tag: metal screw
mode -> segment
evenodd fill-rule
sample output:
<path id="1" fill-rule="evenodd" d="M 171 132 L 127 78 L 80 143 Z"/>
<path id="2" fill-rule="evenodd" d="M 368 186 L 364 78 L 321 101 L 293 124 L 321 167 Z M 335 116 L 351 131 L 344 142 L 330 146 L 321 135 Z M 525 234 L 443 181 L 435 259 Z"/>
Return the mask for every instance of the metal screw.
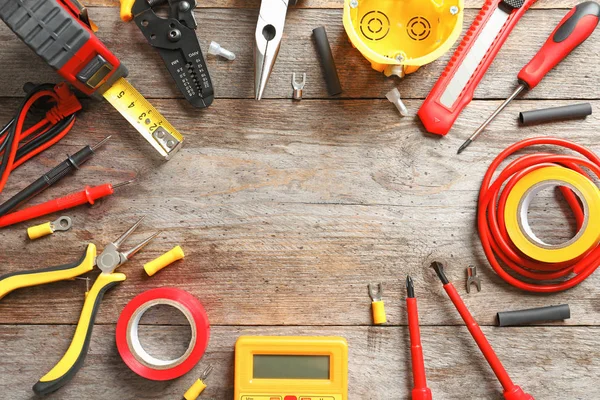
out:
<path id="1" fill-rule="evenodd" d="M 453 16 L 454 15 L 458 14 L 459 10 L 460 9 L 456 6 L 452 6 L 451 8 L 450 6 L 450 12 Z"/>
<path id="2" fill-rule="evenodd" d="M 166 144 L 168 148 L 172 148 L 175 144 L 176 143 L 172 140 L 168 140 Z"/>
<path id="3" fill-rule="evenodd" d="M 350 5 L 351 8 L 357 8 L 359 3 L 358 0 L 351 0 Z"/>
<path id="4" fill-rule="evenodd" d="M 402 54 L 398 54 L 395 58 L 399 63 L 400 61 L 400 63 L 404 61 L 404 56 Z"/>

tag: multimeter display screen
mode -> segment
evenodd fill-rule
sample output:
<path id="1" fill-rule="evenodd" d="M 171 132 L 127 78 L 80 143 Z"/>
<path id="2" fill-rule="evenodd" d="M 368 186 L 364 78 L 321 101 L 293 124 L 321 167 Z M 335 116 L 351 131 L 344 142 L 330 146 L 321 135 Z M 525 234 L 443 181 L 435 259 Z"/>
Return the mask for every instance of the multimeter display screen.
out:
<path id="1" fill-rule="evenodd" d="M 253 355 L 253 378 L 258 379 L 330 379 L 330 356 L 321 356 L 289 355 Z"/>

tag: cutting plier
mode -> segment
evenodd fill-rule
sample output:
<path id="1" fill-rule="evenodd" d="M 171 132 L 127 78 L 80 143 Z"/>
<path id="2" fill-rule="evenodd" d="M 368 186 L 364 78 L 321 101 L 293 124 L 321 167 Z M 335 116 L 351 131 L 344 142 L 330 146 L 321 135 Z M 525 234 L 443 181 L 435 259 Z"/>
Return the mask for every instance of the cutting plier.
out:
<path id="1" fill-rule="evenodd" d="M 255 71 L 255 96 L 256 100 L 261 100 L 268 80 L 276 60 L 280 48 L 288 6 L 297 4 L 297 0 L 262 0 L 255 35 L 255 47 L 254 51 Z"/>
<path id="2" fill-rule="evenodd" d="M 0 299 L 9 293 L 17 289 L 59 281 L 73 279 L 91 271 L 97 266 L 101 271 L 91 288 L 86 294 L 82 311 L 71 344 L 62 358 L 55 366 L 34 385 L 33 389 L 35 393 L 43 395 L 53 392 L 67 383 L 76 373 L 82 365 L 88 350 L 95 318 L 99 309 L 100 303 L 106 291 L 115 286 L 126 279 L 125 274 L 113 272 L 120 266 L 125 263 L 160 233 L 157 232 L 128 251 L 119 251 L 122 244 L 129 237 L 142 221 L 143 217 L 130 228 L 114 242 L 107 245 L 101 254 L 97 256 L 96 247 L 93 243 L 88 244 L 84 254 L 79 260 L 74 263 L 34 270 L 15 272 L 0 276 Z"/>

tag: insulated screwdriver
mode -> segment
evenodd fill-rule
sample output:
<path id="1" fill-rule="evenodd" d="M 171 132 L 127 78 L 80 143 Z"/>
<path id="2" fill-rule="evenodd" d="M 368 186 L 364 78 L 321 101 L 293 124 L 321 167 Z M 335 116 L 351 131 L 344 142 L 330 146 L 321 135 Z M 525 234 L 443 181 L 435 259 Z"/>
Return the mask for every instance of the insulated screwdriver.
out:
<path id="1" fill-rule="evenodd" d="M 114 194 L 114 189 L 130 184 L 135 181 L 135 179 L 114 185 L 106 184 L 93 187 L 86 186 L 83 191 L 73 193 L 61 198 L 56 199 L 2 216 L 0 219 L 0 228 L 8 226 L 42 216 L 88 203 L 92 206 L 97 199 Z"/>
<path id="2" fill-rule="evenodd" d="M 443 285 L 443 287 L 465 323 L 468 330 L 503 387 L 504 391 L 503 395 L 506 400 L 534 400 L 533 396 L 524 392 L 519 386 L 514 384 L 504 367 L 479 326 L 469 311 L 453 284 L 449 282 L 444 272 L 444 267 L 442 263 L 436 261 L 431 264 Z"/>
<path id="3" fill-rule="evenodd" d="M 462 144 L 457 153 L 462 153 L 485 129 L 504 108 L 523 91 L 535 88 L 546 75 L 550 71 L 593 33 L 600 20 L 600 5 L 592 0 L 577 5 L 563 18 L 542 47 L 529 63 L 518 73 L 518 80 L 519 84 L 515 90 L 500 106 L 473 134 L 469 139 Z"/>
<path id="4" fill-rule="evenodd" d="M 412 278 L 408 275 L 406 281 L 407 295 L 406 300 L 411 349 L 412 368 L 413 374 L 414 387 L 412 391 L 412 400 L 432 400 L 432 391 L 427 387 L 420 331 L 417 304 L 414 292 L 414 287 Z"/>
<path id="5" fill-rule="evenodd" d="M 69 154 L 66 159 L 8 200 L 0 206 L 0 216 L 5 215 L 59 181 L 70 173 L 76 170 L 93 156 L 96 150 L 107 142 L 111 136 L 109 136 L 93 146 L 86 146 L 71 156 Z"/>

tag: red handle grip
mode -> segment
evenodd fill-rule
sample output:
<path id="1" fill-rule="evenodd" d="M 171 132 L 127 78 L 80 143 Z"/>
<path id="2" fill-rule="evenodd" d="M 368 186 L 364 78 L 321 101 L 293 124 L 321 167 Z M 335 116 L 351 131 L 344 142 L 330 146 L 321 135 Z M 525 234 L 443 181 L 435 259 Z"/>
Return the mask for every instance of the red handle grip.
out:
<path id="1" fill-rule="evenodd" d="M 466 57 L 470 54 L 478 39 L 485 40 L 480 36 L 490 21 L 492 16 L 504 2 L 503 0 L 486 0 L 485 4 L 461 42 L 445 69 L 418 112 L 419 117 L 428 132 L 441 135 L 447 134 L 462 111 L 472 100 L 476 89 L 514 27 L 528 9 L 534 4 L 537 0 L 524 0 L 522 6 L 512 11 L 474 71 L 470 76 L 455 101 L 451 103 L 441 100 L 453 79 L 460 70 Z"/>
<path id="2" fill-rule="evenodd" d="M 537 86 L 547 73 L 552 69 L 590 36 L 594 31 L 600 19 L 600 5 L 592 1 L 587 1 L 576 6 L 566 15 L 552 33 L 549 38 L 537 54 L 533 58 L 520 72 L 518 76 L 519 82 L 526 84 L 530 90 Z"/>
<path id="3" fill-rule="evenodd" d="M 479 326 L 473 317 L 455 288 L 450 282 L 443 286 L 449 297 L 464 321 L 467 328 L 498 379 L 503 387 L 505 400 L 534 400 L 533 396 L 524 392 L 521 388 L 513 383 L 507 372 Z"/>
<path id="4" fill-rule="evenodd" d="M 92 187 L 87 186 L 84 190 L 80 192 L 73 193 L 67 196 L 53 200 L 37 205 L 0 217 L 0 228 L 15 224 L 42 216 L 88 203 L 93 204 L 98 199 L 113 194 L 114 190 L 111 184 L 105 184 L 100 186 Z"/>
<path id="5" fill-rule="evenodd" d="M 432 392 L 427 386 L 426 381 L 426 377 L 419 325 L 417 303 L 416 298 L 410 298 L 406 298 L 409 331 L 410 335 L 412 368 L 414 384 L 412 392 L 412 400 L 432 400 Z"/>

